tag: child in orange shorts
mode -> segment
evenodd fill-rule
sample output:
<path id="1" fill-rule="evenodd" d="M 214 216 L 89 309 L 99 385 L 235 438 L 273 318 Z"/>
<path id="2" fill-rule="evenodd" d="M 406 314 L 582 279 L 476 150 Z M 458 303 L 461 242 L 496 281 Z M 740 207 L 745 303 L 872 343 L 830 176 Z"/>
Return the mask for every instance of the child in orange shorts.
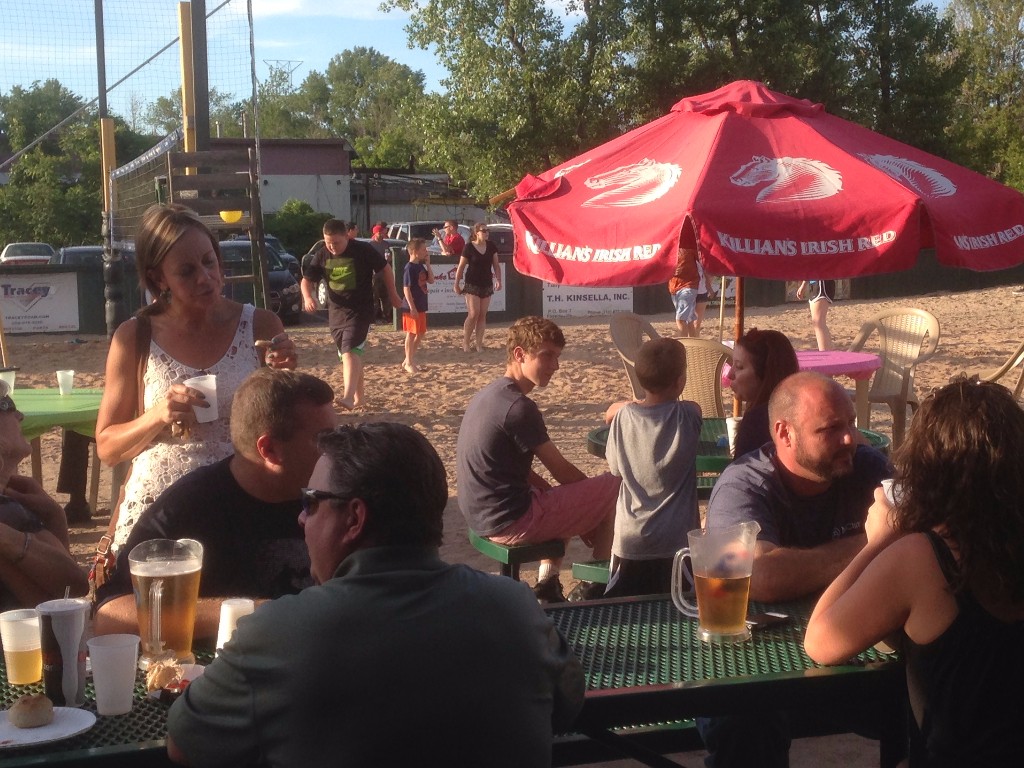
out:
<path id="1" fill-rule="evenodd" d="M 425 240 L 421 238 L 412 238 L 407 245 L 409 260 L 404 269 L 403 278 L 404 299 L 402 308 L 403 312 L 402 319 L 403 329 L 406 333 L 405 346 L 405 358 L 402 364 L 403 369 L 410 374 L 418 372 L 418 367 L 415 362 L 415 355 L 427 327 L 428 293 L 428 284 L 434 283 L 434 276 L 431 268 Z"/>

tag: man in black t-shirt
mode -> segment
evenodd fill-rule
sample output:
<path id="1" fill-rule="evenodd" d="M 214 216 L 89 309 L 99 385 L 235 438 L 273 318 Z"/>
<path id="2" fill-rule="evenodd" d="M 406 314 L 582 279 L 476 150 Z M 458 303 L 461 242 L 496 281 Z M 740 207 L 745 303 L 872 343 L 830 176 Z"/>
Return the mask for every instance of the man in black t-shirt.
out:
<path id="1" fill-rule="evenodd" d="M 323 225 L 324 245 L 303 258 L 301 286 L 304 308 L 308 312 L 316 311 L 315 291 L 321 280 L 327 280 L 329 329 L 339 351 L 343 375 L 343 394 L 336 404 L 348 410 L 361 405 L 363 398 L 363 365 L 361 355 L 374 314 L 373 303 L 373 274 L 379 273 L 394 308 L 401 308 L 401 299 L 396 291 L 393 271 L 382 255 L 369 244 L 348 237 L 345 223 L 337 219 L 330 219 Z"/>
<path id="2" fill-rule="evenodd" d="M 337 415 L 332 406 L 334 393 L 329 384 L 307 373 L 263 368 L 250 375 L 236 391 L 231 410 L 231 437 L 236 453 L 229 458 L 186 474 L 160 495 L 135 524 L 125 545 L 119 551 L 114 578 L 97 591 L 96 634 L 137 631 L 137 616 L 128 558 L 133 546 L 153 538 L 196 539 L 205 547 L 194 637 L 214 637 L 218 627 L 221 598 L 246 597 L 262 600 L 293 594 L 310 585 L 309 558 L 298 518 L 301 511 L 301 489 L 306 486 L 319 455 L 316 435 L 337 425 Z"/>

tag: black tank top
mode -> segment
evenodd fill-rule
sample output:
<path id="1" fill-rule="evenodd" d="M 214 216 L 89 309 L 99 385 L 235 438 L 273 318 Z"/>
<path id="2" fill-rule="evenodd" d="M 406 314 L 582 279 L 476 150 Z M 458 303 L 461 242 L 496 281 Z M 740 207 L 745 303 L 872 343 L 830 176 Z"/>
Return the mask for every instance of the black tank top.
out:
<path id="1" fill-rule="evenodd" d="M 910 754 L 912 766 L 1019 766 L 1024 758 L 1024 621 L 1005 623 L 988 613 L 968 591 L 956 596 L 958 613 L 951 625 L 936 640 L 920 646 L 907 639 L 905 649 L 909 696 L 914 713 Z M 930 530 L 927 534 L 945 579 L 951 584 L 957 570 L 956 561 L 943 539 Z"/>

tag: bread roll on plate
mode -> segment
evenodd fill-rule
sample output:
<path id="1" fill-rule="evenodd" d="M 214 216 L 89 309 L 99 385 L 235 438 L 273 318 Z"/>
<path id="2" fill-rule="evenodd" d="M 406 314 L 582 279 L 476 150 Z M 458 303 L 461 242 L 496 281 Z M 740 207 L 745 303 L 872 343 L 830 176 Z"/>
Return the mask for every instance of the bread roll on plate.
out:
<path id="1" fill-rule="evenodd" d="M 20 697 L 14 704 L 8 712 L 8 721 L 15 727 L 24 729 L 40 727 L 51 723 L 55 717 L 52 703 L 44 694 L 31 694 Z"/>

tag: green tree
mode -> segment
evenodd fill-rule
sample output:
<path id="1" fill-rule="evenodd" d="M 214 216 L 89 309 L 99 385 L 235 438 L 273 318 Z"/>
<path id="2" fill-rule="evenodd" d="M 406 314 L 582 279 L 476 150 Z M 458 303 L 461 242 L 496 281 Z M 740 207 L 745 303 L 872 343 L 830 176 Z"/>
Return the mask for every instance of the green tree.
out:
<path id="1" fill-rule="evenodd" d="M 422 48 L 433 47 L 451 72 L 444 82 L 448 93 L 431 96 L 421 118 L 427 138 L 426 153 L 429 162 L 448 171 L 457 180 L 464 181 L 477 195 L 490 196 L 510 188 L 527 172 L 539 172 L 619 129 L 623 116 L 616 112 L 613 98 L 622 28 L 620 0 L 582 0 L 586 19 L 567 35 L 560 19 L 539 0 L 386 0 L 384 8 L 400 8 L 411 13 L 408 28 L 411 41 Z"/>
<path id="2" fill-rule="evenodd" d="M 272 66 L 267 78 L 258 84 L 259 126 L 260 136 L 264 138 L 321 138 L 325 136 L 302 107 L 302 99 L 291 83 L 290 72 L 285 68 Z M 251 101 L 244 105 L 251 115 Z"/>
<path id="3" fill-rule="evenodd" d="M 55 79 L 49 79 L 41 83 L 35 82 L 30 88 L 14 85 L 8 95 L 0 95 L 0 148 L 12 151 L 22 148 L 38 138 L 82 107 L 83 103 L 81 99 Z M 43 146 L 50 154 L 58 150 L 57 138 L 48 138 Z"/>
<path id="4" fill-rule="evenodd" d="M 952 0 L 947 11 L 957 30 L 967 73 L 954 110 L 954 119 L 950 132 L 959 152 L 958 159 L 976 170 L 1024 191 L 1024 0 Z"/>
<path id="5" fill-rule="evenodd" d="M 265 215 L 266 230 L 274 234 L 291 253 L 304 254 L 310 246 L 322 237 L 323 223 L 332 217 L 330 213 L 316 212 L 307 202 L 289 198 L 276 213 Z"/>
<path id="6" fill-rule="evenodd" d="M 963 77 L 952 25 L 948 19 L 940 19 L 933 5 L 917 6 L 914 0 L 854 0 L 850 2 L 851 27 L 848 32 L 851 61 L 849 98 L 845 103 L 849 117 L 877 131 L 925 150 L 942 155 L 950 154 L 946 131 L 955 98 Z"/>
<path id="7" fill-rule="evenodd" d="M 309 74 L 298 90 L 296 103 L 310 124 L 324 136 L 342 137 L 348 139 L 356 149 L 361 165 L 373 167 L 407 167 L 411 157 L 422 155 L 423 141 L 422 125 L 418 117 L 425 107 L 424 74 L 396 61 L 372 48 L 358 47 L 342 52 L 331 59 L 325 73 L 314 72 Z"/>
<path id="8" fill-rule="evenodd" d="M 9 183 L 0 189 L 0 241 L 44 241 L 58 246 L 68 243 L 97 242 L 100 228 L 101 190 L 99 179 L 100 158 L 98 124 L 95 111 L 82 109 L 83 101 L 54 79 L 26 88 L 15 86 L 8 95 L 0 96 L 0 122 L 9 150 L 16 152 L 23 149 L 54 127 L 64 123 L 61 128 L 11 163 Z"/>
<path id="9" fill-rule="evenodd" d="M 246 110 L 246 104 L 235 101 L 233 95 L 224 93 L 215 88 L 210 88 L 209 95 L 210 127 L 211 135 L 217 135 L 217 123 L 223 136 L 242 136 L 242 117 Z M 164 136 L 181 127 L 183 111 L 181 89 L 175 89 L 167 96 L 158 97 L 144 112 L 143 124 L 159 135 Z M 247 112 L 251 117 L 251 109 Z"/>
<path id="10" fill-rule="evenodd" d="M 9 183 L 0 188 L 0 242 L 23 241 L 44 241 L 57 246 L 100 242 L 102 200 L 101 159 L 97 113 L 92 109 L 83 109 L 83 101 L 54 79 L 27 89 L 16 86 L 8 95 L 0 95 L 0 131 L 7 150 L 19 151 L 54 127 L 62 125 L 44 140 L 11 163 Z M 115 153 L 122 163 L 135 157 L 154 143 L 155 139 L 132 132 L 122 120 L 115 118 Z"/>

